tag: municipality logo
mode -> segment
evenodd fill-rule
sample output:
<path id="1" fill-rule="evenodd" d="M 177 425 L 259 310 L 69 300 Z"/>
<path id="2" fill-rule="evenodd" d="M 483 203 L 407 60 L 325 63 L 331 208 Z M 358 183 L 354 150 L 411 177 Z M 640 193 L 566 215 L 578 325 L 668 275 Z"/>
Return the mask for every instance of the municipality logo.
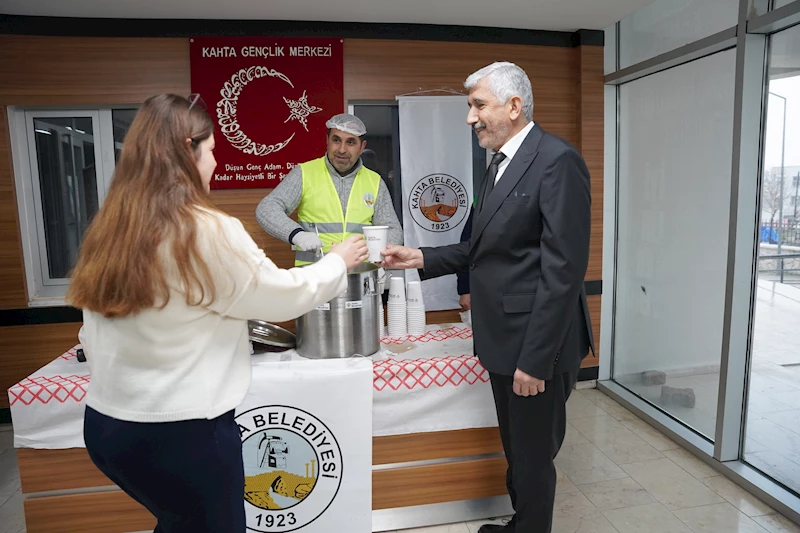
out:
<path id="1" fill-rule="evenodd" d="M 443 232 L 457 227 L 466 218 L 469 207 L 469 198 L 466 189 L 460 180 L 452 176 L 438 173 L 426 176 L 418 181 L 412 189 L 408 200 L 409 210 L 414 221 L 422 228 L 434 232 Z"/>
<path id="2" fill-rule="evenodd" d="M 374 195 L 370 192 L 366 192 L 363 197 L 364 205 L 369 208 L 374 208 L 375 200 Z"/>
<path id="3" fill-rule="evenodd" d="M 302 528 L 319 518 L 328 508 L 337 496 L 341 483 L 343 463 L 341 451 L 334 435 L 324 423 L 308 412 L 288 406 L 263 406 L 239 414 L 236 418 L 242 442 L 245 477 L 244 495 L 248 530 L 265 533 L 285 533 Z"/>

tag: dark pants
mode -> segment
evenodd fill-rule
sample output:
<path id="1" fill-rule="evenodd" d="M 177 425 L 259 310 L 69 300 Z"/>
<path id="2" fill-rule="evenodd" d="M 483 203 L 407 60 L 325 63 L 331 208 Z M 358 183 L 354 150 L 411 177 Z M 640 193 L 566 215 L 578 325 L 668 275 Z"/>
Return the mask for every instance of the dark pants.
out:
<path id="1" fill-rule="evenodd" d="M 130 496 L 149 510 L 158 520 L 154 533 L 245 533 L 244 488 L 244 474 L 240 436 L 232 411 L 212 420 L 194 420 L 160 423 L 140 423 L 123 421 L 103 415 L 87 406 L 85 414 L 84 437 L 89 456 L 100 470 Z"/>
<path id="2" fill-rule="evenodd" d="M 517 396 L 513 391 L 513 377 L 491 373 L 490 377 L 494 396 L 502 442 L 508 464 L 507 477 L 507 487 L 515 512 L 515 517 L 510 523 L 515 533 L 547 533 L 551 532 L 557 477 L 554 460 L 563 442 L 566 429 L 566 402 L 575 383 L 577 375 L 577 371 L 557 375 L 545 384 L 545 392 L 531 397 Z"/>

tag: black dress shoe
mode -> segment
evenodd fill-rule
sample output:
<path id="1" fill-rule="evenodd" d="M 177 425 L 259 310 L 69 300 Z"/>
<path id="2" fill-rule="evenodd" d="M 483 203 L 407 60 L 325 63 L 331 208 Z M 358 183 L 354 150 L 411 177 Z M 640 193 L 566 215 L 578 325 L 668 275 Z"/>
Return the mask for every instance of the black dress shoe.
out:
<path id="1" fill-rule="evenodd" d="M 478 533 L 513 533 L 513 528 L 508 525 L 488 524 L 484 524 L 479 528 Z"/>

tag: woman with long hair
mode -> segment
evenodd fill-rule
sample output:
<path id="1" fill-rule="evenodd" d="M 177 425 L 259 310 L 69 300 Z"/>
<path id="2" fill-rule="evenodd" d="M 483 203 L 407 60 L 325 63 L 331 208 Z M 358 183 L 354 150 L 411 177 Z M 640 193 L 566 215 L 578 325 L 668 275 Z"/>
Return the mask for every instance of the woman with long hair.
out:
<path id="1" fill-rule="evenodd" d="M 263 254 L 239 221 L 215 208 L 209 197 L 209 184 L 215 168 L 213 123 L 203 109 L 176 95 L 158 95 L 147 100 L 138 112 L 127 134 L 108 194 L 85 236 L 67 295 L 68 302 L 84 311 L 80 338 L 93 376 L 86 400 L 84 436 L 89 455 L 98 468 L 157 518 L 155 533 L 244 533 L 244 474 L 239 433 L 233 411 L 242 402 L 250 383 L 251 369 L 247 319 L 281 321 L 293 319 L 330 300 L 346 288 L 346 271 L 367 259 L 367 249 L 360 235 L 337 245 L 321 261 L 304 268 L 281 270 Z"/>

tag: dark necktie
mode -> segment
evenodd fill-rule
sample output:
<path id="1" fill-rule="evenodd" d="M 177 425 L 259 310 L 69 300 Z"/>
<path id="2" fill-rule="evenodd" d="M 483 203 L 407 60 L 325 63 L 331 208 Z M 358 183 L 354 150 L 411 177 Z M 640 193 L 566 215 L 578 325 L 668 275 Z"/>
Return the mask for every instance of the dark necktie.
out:
<path id="1" fill-rule="evenodd" d="M 484 205 L 494 187 L 499 165 L 507 156 L 501 152 L 496 152 L 493 156 L 484 178 L 486 185 L 482 206 Z"/>

